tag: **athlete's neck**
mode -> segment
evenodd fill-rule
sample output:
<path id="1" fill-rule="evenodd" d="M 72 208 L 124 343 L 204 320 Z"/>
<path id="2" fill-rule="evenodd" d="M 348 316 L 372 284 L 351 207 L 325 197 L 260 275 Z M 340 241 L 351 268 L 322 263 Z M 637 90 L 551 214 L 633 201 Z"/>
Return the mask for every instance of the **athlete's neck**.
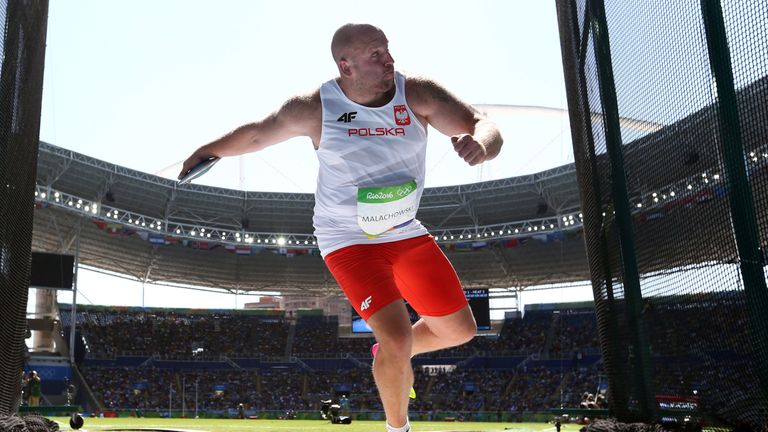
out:
<path id="1" fill-rule="evenodd" d="M 348 99 L 358 104 L 369 107 L 380 107 L 386 105 L 394 98 L 396 91 L 396 87 L 393 82 L 389 89 L 382 91 L 371 90 L 366 88 L 357 88 L 354 84 L 344 80 L 337 79 L 337 82 L 342 91 Z"/>

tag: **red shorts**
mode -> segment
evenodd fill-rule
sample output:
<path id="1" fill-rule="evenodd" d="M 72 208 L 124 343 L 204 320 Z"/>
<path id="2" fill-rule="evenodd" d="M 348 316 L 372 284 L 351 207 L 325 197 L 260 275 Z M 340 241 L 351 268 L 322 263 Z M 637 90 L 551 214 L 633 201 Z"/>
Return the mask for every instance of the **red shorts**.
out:
<path id="1" fill-rule="evenodd" d="M 460 282 L 453 267 L 436 243 L 430 234 L 409 239 L 387 243 L 352 245 L 333 252 L 325 257 L 326 264 L 352 305 L 365 321 L 378 310 L 396 300 L 405 299 L 420 316 L 444 316 L 458 311 L 468 304 Z"/>

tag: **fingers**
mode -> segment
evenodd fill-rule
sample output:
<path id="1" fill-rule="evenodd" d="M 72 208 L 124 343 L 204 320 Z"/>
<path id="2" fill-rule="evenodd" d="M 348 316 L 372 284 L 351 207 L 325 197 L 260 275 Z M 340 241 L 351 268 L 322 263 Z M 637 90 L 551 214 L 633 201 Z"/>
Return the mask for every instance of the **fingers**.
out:
<path id="1" fill-rule="evenodd" d="M 189 162 L 191 158 L 189 159 L 188 159 L 184 162 L 181 170 L 177 177 L 179 180 L 184 177 L 190 169 L 194 165 Z"/>
<path id="2" fill-rule="evenodd" d="M 481 163 L 486 160 L 487 152 L 485 146 L 475 140 L 473 136 L 469 134 L 452 135 L 451 140 L 455 150 L 459 156 L 471 166 L 473 166 Z"/>
<path id="3" fill-rule="evenodd" d="M 204 158 L 202 158 L 196 154 L 194 154 L 184 161 L 181 171 L 177 177 L 179 180 L 185 176 L 193 167 L 204 160 Z"/>

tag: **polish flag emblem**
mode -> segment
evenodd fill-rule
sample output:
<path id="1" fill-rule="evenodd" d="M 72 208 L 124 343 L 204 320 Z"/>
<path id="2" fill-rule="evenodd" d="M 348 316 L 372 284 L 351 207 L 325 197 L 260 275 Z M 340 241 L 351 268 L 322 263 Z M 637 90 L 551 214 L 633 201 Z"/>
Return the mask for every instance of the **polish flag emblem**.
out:
<path id="1" fill-rule="evenodd" d="M 410 125 L 411 121 L 408 111 L 405 105 L 394 105 L 394 114 L 395 120 L 397 125 Z"/>

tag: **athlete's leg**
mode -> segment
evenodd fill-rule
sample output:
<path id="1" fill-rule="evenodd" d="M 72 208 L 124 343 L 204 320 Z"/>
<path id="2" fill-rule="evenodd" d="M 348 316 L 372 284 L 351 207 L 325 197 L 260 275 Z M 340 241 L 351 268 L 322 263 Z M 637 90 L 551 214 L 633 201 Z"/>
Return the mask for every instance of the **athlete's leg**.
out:
<path id="1" fill-rule="evenodd" d="M 409 397 L 409 392 L 414 380 L 411 359 L 413 337 L 412 330 L 406 307 L 403 302 L 398 300 L 382 308 L 376 312 L 366 321 L 372 329 L 379 344 L 379 348 L 373 362 L 373 374 L 384 409 L 387 422 L 391 427 L 403 427 L 407 421 Z"/>
<path id="2" fill-rule="evenodd" d="M 408 314 L 394 279 L 392 267 L 388 251 L 393 248 L 386 244 L 381 245 L 359 245 L 351 246 L 329 254 L 325 259 L 329 269 L 347 296 L 351 304 L 372 329 L 379 344 L 379 349 L 374 360 L 373 374 L 385 412 L 387 423 L 394 427 L 402 427 L 407 423 L 408 395 L 413 382 L 413 372 L 410 360 L 412 345 L 412 329 Z"/>
<path id="3" fill-rule="evenodd" d="M 412 355 L 434 351 L 463 344 L 472 339 L 476 332 L 476 324 L 455 270 L 430 235 L 408 240 L 408 245 L 394 263 L 395 277 L 400 292 L 422 318 L 413 325 L 413 336 Z"/>
<path id="4" fill-rule="evenodd" d="M 469 341 L 475 336 L 476 330 L 476 324 L 469 305 L 458 311 L 446 316 L 434 316 L 436 317 L 423 316 L 413 326 L 413 333 L 412 356 L 424 353 L 461 345 Z"/>

